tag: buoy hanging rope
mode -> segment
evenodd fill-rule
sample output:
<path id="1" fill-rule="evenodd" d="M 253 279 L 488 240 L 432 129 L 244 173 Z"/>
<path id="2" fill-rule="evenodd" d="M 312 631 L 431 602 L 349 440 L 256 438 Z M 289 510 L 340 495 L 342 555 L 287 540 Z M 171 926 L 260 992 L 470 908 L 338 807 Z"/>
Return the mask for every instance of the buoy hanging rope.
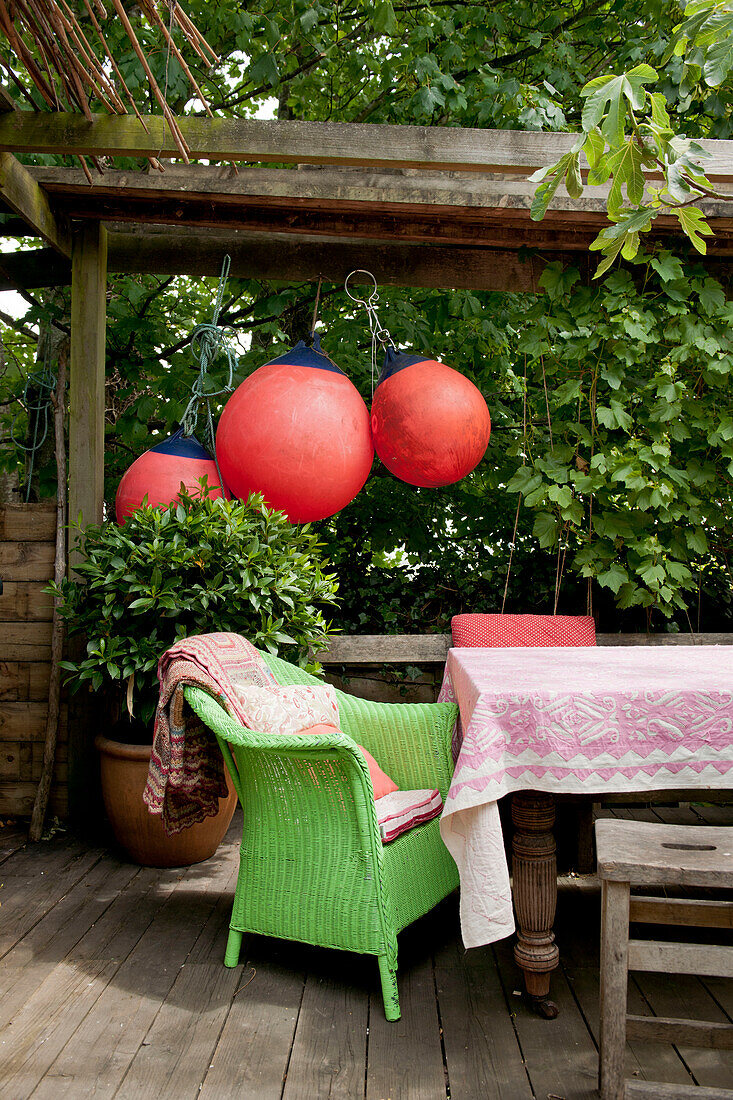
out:
<path id="1" fill-rule="evenodd" d="M 501 614 L 504 614 L 512 565 L 513 555 L 516 543 L 520 511 L 522 500 L 521 492 L 518 496 L 517 506 L 512 536 L 501 609 Z M 523 440 L 522 467 L 526 466 L 528 446 L 527 421 L 527 358 L 525 353 L 524 359 L 523 402 L 522 422 L 523 426 Z"/>
<path id="2" fill-rule="evenodd" d="M 52 398 L 56 385 L 56 375 L 45 367 L 28 373 L 20 403 L 27 414 L 28 422 L 28 433 L 32 432 L 32 438 L 26 443 L 17 436 L 16 427 L 20 413 L 13 420 L 10 432 L 13 443 L 28 455 L 28 466 L 25 501 L 29 503 L 31 491 L 35 460 L 48 435 Z"/>
<path id="3" fill-rule="evenodd" d="M 321 290 L 323 281 L 323 277 L 319 275 L 314 307 L 310 331 L 311 342 L 315 337 L 315 329 L 318 318 Z"/>
<path id="4" fill-rule="evenodd" d="M 396 347 L 389 332 L 380 322 L 376 306 L 379 301 L 378 286 L 375 276 L 366 269 L 355 269 L 347 275 L 344 285 L 345 292 L 351 300 L 366 309 L 371 336 L 371 396 L 374 397 L 376 367 L 377 363 L 378 342 L 385 351 L 388 347 L 396 351 Z M 349 290 L 349 280 L 359 274 L 367 275 L 373 281 L 373 289 L 368 297 L 360 297 Z"/>
<path id="5" fill-rule="evenodd" d="M 198 324 L 191 336 L 191 353 L 199 362 L 199 373 L 191 388 L 191 397 L 181 419 L 181 426 L 185 437 L 193 436 L 196 430 L 200 405 L 205 402 L 206 411 L 205 444 L 213 457 L 216 465 L 220 486 L 224 484 L 216 455 L 215 436 L 211 400 L 233 392 L 232 379 L 238 364 L 238 358 L 222 327 L 218 323 L 231 264 L 230 255 L 224 256 L 211 322 Z M 214 389 L 208 373 L 210 366 L 221 352 L 225 355 L 227 364 L 227 380 L 222 388 Z"/>

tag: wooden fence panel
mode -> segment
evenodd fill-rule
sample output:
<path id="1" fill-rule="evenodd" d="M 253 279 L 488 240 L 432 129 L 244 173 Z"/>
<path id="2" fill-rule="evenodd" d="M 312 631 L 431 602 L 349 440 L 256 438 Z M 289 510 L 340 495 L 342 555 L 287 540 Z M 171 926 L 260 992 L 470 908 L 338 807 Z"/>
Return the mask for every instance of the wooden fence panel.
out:
<path id="1" fill-rule="evenodd" d="M 0 576 L 4 582 L 0 597 L 0 814 L 30 815 L 40 774 L 47 718 L 53 599 L 42 591 L 52 578 L 55 550 L 56 502 L 0 506 Z M 68 714 L 65 705 L 61 714 L 57 755 L 50 805 L 51 815 L 64 816 L 68 813 L 67 771 Z"/>

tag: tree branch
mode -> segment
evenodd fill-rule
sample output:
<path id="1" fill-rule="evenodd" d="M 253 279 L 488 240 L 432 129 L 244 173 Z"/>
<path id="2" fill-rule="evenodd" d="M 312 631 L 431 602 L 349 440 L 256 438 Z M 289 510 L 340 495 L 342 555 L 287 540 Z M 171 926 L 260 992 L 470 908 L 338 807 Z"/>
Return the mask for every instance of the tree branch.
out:
<path id="1" fill-rule="evenodd" d="M 34 341 L 38 341 L 38 334 L 18 320 L 3 311 L 0 310 L 0 319 L 16 331 Z"/>
<path id="2" fill-rule="evenodd" d="M 174 281 L 175 276 L 171 276 L 158 284 L 148 296 L 144 300 L 141 307 L 137 313 L 138 318 L 142 318 L 153 301 L 162 294 L 167 287 Z"/>

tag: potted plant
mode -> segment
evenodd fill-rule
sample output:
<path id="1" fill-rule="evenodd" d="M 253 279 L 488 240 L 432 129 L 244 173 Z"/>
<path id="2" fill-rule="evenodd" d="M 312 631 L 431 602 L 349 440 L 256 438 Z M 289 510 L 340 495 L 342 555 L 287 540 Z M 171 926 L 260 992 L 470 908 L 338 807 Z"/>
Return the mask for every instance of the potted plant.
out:
<path id="1" fill-rule="evenodd" d="M 74 691 L 85 686 L 96 692 L 104 691 L 109 702 L 109 727 L 96 738 L 101 755 L 103 800 L 117 839 L 136 861 L 157 866 L 176 866 L 196 862 L 213 853 L 227 828 L 237 802 L 232 790 L 217 816 L 167 838 L 159 818 L 150 816 L 141 800 L 147 774 L 158 685 L 156 670 L 159 656 L 179 638 L 201 633 L 230 631 L 245 635 L 253 644 L 308 666 L 309 652 L 327 639 L 329 629 L 322 608 L 335 603 L 336 582 L 320 563 L 318 536 L 307 526 L 292 526 L 283 513 L 267 508 L 261 496 L 254 495 L 246 502 L 209 497 L 204 483 L 202 497 L 185 494 L 166 509 L 145 506 L 132 513 L 122 526 L 112 521 L 78 530 L 82 559 L 74 565 L 74 577 L 48 589 L 61 598 L 61 610 L 69 635 L 84 635 L 87 646 L 78 659 L 63 661 L 67 683 Z"/>

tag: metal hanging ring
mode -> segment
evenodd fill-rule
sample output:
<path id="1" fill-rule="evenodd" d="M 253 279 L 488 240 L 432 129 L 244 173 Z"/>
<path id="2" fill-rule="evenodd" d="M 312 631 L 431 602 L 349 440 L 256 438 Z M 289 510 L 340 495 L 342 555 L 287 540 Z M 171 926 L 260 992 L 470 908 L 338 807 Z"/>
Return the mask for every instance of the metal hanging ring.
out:
<path id="1" fill-rule="evenodd" d="M 357 304 L 361 305 L 368 309 L 372 305 L 378 300 L 378 286 L 377 281 L 373 273 L 365 269 L 355 269 L 346 276 L 344 288 L 349 298 Z M 368 298 L 361 298 L 352 293 L 348 286 L 349 280 L 357 274 L 365 274 L 371 279 L 374 285 L 374 289 Z"/>

